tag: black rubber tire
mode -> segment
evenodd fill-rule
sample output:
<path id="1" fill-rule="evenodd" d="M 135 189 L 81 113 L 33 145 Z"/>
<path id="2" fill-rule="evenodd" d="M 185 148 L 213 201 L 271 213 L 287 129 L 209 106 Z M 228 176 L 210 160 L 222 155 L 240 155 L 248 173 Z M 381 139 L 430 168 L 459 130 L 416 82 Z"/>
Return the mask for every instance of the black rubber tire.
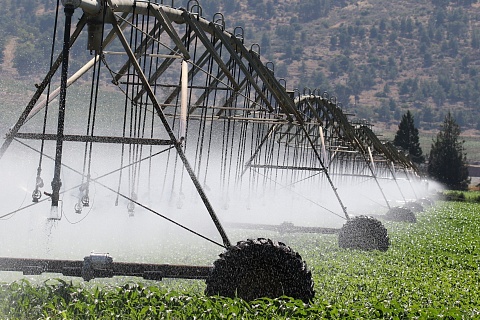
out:
<path id="1" fill-rule="evenodd" d="M 410 201 L 412 202 L 408 202 L 402 207 L 409 209 L 415 213 L 422 212 L 424 211 L 424 207 L 423 206 L 419 201 L 414 201 L 416 202 Z"/>
<path id="2" fill-rule="evenodd" d="M 311 274 L 301 256 L 283 243 L 261 238 L 254 240 L 241 241 L 229 248 L 214 262 L 214 266 L 206 282 L 206 296 L 218 295 L 231 298 L 238 297 L 247 301 L 251 301 L 262 297 L 275 298 L 282 296 L 288 296 L 309 303 L 315 296 Z"/>
<path id="3" fill-rule="evenodd" d="M 380 221 L 372 217 L 364 216 L 358 216 L 348 220 L 342 227 L 339 232 L 338 241 L 339 247 L 347 249 L 355 249 L 367 251 L 377 250 L 382 251 L 387 251 L 389 247 L 390 243 L 387 230 Z"/>
<path id="4" fill-rule="evenodd" d="M 398 222 L 405 222 L 416 223 L 417 221 L 416 217 L 414 213 L 410 208 L 404 207 L 393 207 L 387 212 L 386 216 L 386 220 Z"/>
<path id="5" fill-rule="evenodd" d="M 419 203 L 423 206 L 432 206 L 434 203 L 431 199 L 427 198 L 422 198 L 416 201 Z"/>

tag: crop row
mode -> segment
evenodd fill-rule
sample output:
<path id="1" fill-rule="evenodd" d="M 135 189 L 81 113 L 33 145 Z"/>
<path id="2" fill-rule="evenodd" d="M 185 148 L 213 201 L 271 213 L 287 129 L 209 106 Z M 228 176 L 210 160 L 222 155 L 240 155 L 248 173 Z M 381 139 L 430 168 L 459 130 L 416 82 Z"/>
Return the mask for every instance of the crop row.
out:
<path id="1" fill-rule="evenodd" d="M 478 282 L 480 259 L 480 205 L 460 202 L 441 202 L 417 215 L 417 223 L 385 222 L 392 244 L 387 252 L 346 250 L 338 247 L 335 235 L 290 234 L 277 236 L 301 254 L 312 271 L 316 293 L 314 301 L 308 305 L 300 301 L 287 298 L 257 300 L 252 302 L 219 297 L 208 297 L 203 294 L 205 283 L 198 281 L 178 280 L 158 282 L 148 281 L 139 281 L 135 278 L 116 278 L 109 280 L 96 280 L 86 283 L 66 278 L 54 279 L 39 283 L 25 280 L 2 284 L 0 288 L 0 318 L 13 319 L 173 319 L 257 319 L 261 318 L 290 319 L 298 318 L 307 319 L 329 318 L 333 319 L 384 318 L 399 319 L 468 319 L 480 317 Z"/>

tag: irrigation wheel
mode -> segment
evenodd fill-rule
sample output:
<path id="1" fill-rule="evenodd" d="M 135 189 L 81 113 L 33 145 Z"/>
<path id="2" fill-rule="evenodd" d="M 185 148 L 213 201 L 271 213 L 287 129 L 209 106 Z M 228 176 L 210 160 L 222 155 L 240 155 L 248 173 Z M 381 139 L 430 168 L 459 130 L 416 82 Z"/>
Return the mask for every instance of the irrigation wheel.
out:
<path id="1" fill-rule="evenodd" d="M 386 215 L 386 219 L 391 221 L 400 222 L 406 222 L 415 223 L 417 222 L 416 217 L 412 209 L 408 206 L 409 207 L 406 206 L 402 207 L 394 207 L 389 210 Z"/>
<path id="2" fill-rule="evenodd" d="M 424 211 L 424 207 L 423 206 L 420 202 L 421 201 L 412 201 L 405 203 L 406 204 L 402 207 L 409 209 L 414 212 L 419 213 L 417 212 L 422 212 Z"/>
<path id="3" fill-rule="evenodd" d="M 429 206 L 433 205 L 433 201 L 431 199 L 427 198 L 422 198 L 416 201 L 421 204 L 423 206 Z"/>
<path id="4" fill-rule="evenodd" d="M 362 216 L 358 216 L 348 220 L 340 230 L 338 239 L 339 247 L 344 248 L 357 249 L 369 251 L 374 250 L 387 251 L 390 243 L 386 228 L 385 228 L 380 221 L 372 217 Z"/>
<path id="5" fill-rule="evenodd" d="M 308 303 L 314 296 L 313 283 L 310 272 L 299 254 L 281 242 L 275 242 L 269 239 L 259 238 L 255 240 L 250 239 L 238 242 L 237 245 L 231 247 L 221 254 L 219 259 L 214 262 L 214 266 L 206 282 L 207 286 L 205 291 L 206 295 L 218 295 L 228 297 L 239 297 L 247 301 L 251 301 L 261 297 L 276 298 L 285 295 Z"/>

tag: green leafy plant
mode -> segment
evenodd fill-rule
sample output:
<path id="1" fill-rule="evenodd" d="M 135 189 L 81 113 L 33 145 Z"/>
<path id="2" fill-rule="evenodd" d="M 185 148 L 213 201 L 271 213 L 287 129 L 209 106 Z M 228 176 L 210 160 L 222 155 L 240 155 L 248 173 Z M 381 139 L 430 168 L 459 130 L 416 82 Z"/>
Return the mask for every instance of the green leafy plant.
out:
<path id="1" fill-rule="evenodd" d="M 385 225 L 389 232 L 391 246 L 387 252 L 344 249 L 338 247 L 336 235 L 294 234 L 282 235 L 280 240 L 297 249 L 310 266 L 315 286 L 316 295 L 310 305 L 287 297 L 275 299 L 263 298 L 248 302 L 238 298 L 208 297 L 203 294 L 205 283 L 192 280 L 172 280 L 157 282 L 121 277 L 105 280 L 96 280 L 86 283 L 63 279 L 53 279 L 42 282 L 22 280 L 11 283 L 0 284 L 0 318 L 5 319 L 341 319 L 431 319 L 435 318 L 454 319 L 470 319 L 480 317 L 480 293 L 477 289 L 480 260 L 480 244 L 478 238 L 480 231 L 479 204 L 471 202 L 441 202 L 417 214 L 417 224 L 411 224 L 386 221 Z"/>

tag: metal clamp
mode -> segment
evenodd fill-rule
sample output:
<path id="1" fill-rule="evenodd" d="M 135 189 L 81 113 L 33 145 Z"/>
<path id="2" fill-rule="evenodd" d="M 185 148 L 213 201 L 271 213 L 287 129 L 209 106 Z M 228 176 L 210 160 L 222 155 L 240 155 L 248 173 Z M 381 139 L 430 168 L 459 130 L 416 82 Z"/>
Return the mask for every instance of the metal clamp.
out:
<path id="1" fill-rule="evenodd" d="M 93 253 L 89 256 L 86 256 L 83 263 L 81 275 L 84 280 L 88 281 L 97 277 L 113 277 L 113 258 L 107 254 Z"/>

